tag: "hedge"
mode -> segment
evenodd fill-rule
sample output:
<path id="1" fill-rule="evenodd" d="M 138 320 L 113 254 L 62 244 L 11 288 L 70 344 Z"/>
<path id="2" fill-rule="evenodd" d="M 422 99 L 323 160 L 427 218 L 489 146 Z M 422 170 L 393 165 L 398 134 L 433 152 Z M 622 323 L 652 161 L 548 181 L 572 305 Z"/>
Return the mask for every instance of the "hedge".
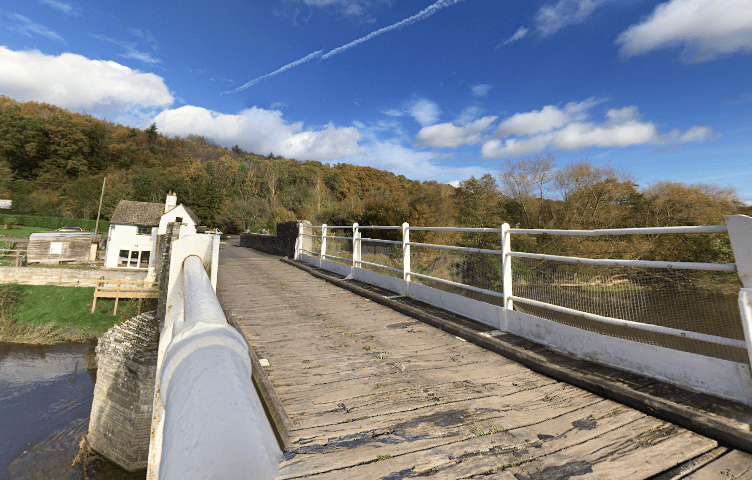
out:
<path id="1" fill-rule="evenodd" d="M 6 214 L 0 216 L 0 225 L 5 224 L 5 219 L 11 220 L 15 224 L 33 227 L 46 228 L 53 230 L 66 226 L 75 226 L 93 232 L 97 221 L 85 219 L 69 219 L 53 217 L 45 217 L 39 216 Z M 109 222 L 100 219 L 99 224 L 99 233 L 106 233 L 109 228 Z"/>

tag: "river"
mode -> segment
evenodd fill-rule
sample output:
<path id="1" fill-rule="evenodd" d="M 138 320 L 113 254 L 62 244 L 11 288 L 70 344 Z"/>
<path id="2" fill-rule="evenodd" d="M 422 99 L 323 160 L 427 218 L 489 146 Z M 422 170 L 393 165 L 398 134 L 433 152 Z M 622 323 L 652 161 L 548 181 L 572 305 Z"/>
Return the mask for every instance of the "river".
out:
<path id="1" fill-rule="evenodd" d="M 0 342 L 0 440 L 0 479 L 85 479 L 83 462 L 70 466 L 78 453 L 80 441 L 87 430 L 96 376 L 94 344 L 63 344 L 48 346 L 33 346 Z M 87 462 L 87 478 L 92 480 L 107 479 L 145 479 L 145 472 L 130 474 L 100 457 Z"/>

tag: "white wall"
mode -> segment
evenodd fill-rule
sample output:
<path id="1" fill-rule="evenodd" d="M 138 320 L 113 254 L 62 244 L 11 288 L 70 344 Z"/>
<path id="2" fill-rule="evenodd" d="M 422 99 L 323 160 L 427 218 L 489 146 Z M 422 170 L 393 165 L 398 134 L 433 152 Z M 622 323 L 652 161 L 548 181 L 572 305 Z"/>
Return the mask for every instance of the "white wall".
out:
<path id="1" fill-rule="evenodd" d="M 162 235 L 166 234 L 166 230 L 168 223 L 175 222 L 177 217 L 182 218 L 181 223 L 185 224 L 188 228 L 184 234 L 183 230 L 185 226 L 181 228 L 181 236 L 188 234 L 196 234 L 196 224 L 191 218 L 183 205 L 181 204 L 163 215 L 160 219 L 158 234 Z M 189 231 L 192 227 L 192 231 Z"/>
<path id="2" fill-rule="evenodd" d="M 146 251 L 150 251 L 149 264 L 152 268 L 155 257 L 156 237 L 157 227 L 152 227 L 152 231 L 151 235 L 138 235 L 138 226 L 128 225 L 115 225 L 111 224 L 108 236 L 108 241 L 105 259 L 105 268 L 116 268 L 118 265 L 118 259 L 120 250 L 125 250 L 129 251 L 129 256 L 131 251 L 137 251 L 141 252 Z"/>

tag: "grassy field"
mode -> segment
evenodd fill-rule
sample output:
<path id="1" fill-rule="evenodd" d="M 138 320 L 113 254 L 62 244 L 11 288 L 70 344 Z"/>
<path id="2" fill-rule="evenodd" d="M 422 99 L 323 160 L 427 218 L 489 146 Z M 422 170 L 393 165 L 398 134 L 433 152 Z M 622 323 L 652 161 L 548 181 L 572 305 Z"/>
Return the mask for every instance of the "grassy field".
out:
<path id="1" fill-rule="evenodd" d="M 20 225 L 14 225 L 13 228 L 8 229 L 0 228 L 0 241 L 2 238 L 2 236 L 23 237 L 29 237 L 32 233 L 47 232 L 52 230 L 47 228 L 37 227 L 32 227 Z"/>
<path id="2" fill-rule="evenodd" d="M 94 288 L 78 287 L 40 286 L 9 284 L 1 284 L 0 289 L 0 342 L 7 342 L 37 344 L 49 344 L 65 342 L 82 342 L 97 338 L 113 326 L 138 313 L 139 304 L 137 300 L 120 300 L 117 316 L 112 315 L 114 300 L 100 299 L 97 303 L 97 311 L 90 313 Z"/>

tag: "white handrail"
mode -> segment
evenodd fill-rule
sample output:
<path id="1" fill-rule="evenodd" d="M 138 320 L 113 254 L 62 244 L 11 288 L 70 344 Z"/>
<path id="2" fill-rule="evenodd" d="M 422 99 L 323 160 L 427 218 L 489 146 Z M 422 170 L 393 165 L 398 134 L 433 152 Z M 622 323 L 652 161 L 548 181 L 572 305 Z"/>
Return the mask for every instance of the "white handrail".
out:
<path id="1" fill-rule="evenodd" d="M 211 239 L 207 250 L 205 235 L 193 235 L 173 241 L 166 318 L 160 341 L 149 457 L 148 478 L 168 479 L 181 478 L 254 478 L 272 480 L 276 475 L 281 452 L 253 383 L 248 346 L 242 335 L 228 324 L 204 264 L 216 266 L 219 238 L 214 239 L 217 248 L 213 248 Z"/>
<path id="2" fill-rule="evenodd" d="M 713 271 L 731 273 L 736 272 L 736 264 L 704 263 L 682 262 L 647 261 L 641 260 L 594 259 L 551 255 L 545 254 L 537 254 L 521 252 L 511 252 L 507 255 L 514 257 L 548 260 L 569 263 L 593 265 L 618 266 L 645 268 L 658 268 L 692 270 Z"/>
<path id="3" fill-rule="evenodd" d="M 698 233 L 726 233 L 728 230 L 726 225 L 713 225 L 711 226 L 693 226 L 659 227 L 632 228 L 612 229 L 580 230 L 548 229 L 519 229 L 511 228 L 510 233 L 529 234 L 552 235 L 596 236 L 605 235 L 627 235 L 650 234 L 676 234 L 685 233 L 689 234 Z"/>

